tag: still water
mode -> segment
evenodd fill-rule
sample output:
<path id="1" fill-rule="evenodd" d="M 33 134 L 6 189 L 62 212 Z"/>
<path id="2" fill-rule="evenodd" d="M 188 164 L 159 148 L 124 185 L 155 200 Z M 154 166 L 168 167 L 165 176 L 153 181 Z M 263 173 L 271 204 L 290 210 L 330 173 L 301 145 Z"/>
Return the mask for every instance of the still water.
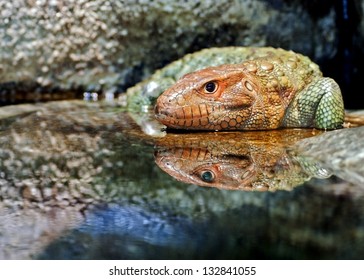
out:
<path id="1" fill-rule="evenodd" d="M 188 133 L 169 132 L 163 137 L 148 136 L 141 131 L 136 119 L 116 107 L 99 103 L 69 102 L 53 102 L 41 107 L 15 107 L 2 112 L 0 139 L 0 259 L 7 259 L 351 259 L 362 258 L 364 251 L 364 194 L 362 187 L 337 177 L 332 170 L 297 153 L 291 146 L 301 139 L 317 136 L 323 132 L 315 130 L 287 130 L 250 132 Z"/>

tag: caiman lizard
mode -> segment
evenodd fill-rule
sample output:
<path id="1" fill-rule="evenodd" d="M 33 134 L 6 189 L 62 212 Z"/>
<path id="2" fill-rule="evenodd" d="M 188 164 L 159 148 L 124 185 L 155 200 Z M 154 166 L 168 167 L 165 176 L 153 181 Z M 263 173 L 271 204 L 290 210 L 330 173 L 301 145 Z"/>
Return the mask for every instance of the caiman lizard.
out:
<path id="1" fill-rule="evenodd" d="M 340 88 L 334 80 L 323 76 L 318 66 L 307 57 L 303 55 L 282 49 L 266 48 L 246 48 L 240 47 L 242 53 L 249 53 L 246 56 L 242 55 L 240 62 L 208 67 L 186 74 L 161 94 L 155 105 L 155 115 L 158 121 L 170 128 L 179 129 L 204 130 L 257 130 L 274 129 L 282 127 L 313 127 L 321 129 L 334 129 L 342 127 L 344 120 L 344 106 Z M 225 48 L 226 53 L 230 50 Z"/>

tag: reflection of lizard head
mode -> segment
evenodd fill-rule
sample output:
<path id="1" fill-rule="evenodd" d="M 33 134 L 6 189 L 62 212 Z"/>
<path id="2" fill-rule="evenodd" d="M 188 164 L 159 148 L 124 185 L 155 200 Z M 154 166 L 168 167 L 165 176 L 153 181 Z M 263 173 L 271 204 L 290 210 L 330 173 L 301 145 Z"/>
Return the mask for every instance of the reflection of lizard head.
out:
<path id="1" fill-rule="evenodd" d="M 326 178 L 330 175 L 326 172 L 322 173 L 322 169 L 318 163 L 301 157 L 292 153 L 288 153 L 287 148 L 301 138 L 312 136 L 312 130 L 272 130 L 268 131 L 240 132 L 198 133 L 184 133 L 168 134 L 164 137 L 159 139 L 155 147 L 155 162 L 162 170 L 178 180 L 190 184 L 234 190 L 290 190 L 313 177 Z"/>
<path id="2" fill-rule="evenodd" d="M 257 175 L 254 163 L 249 155 L 222 155 L 218 156 L 212 155 L 207 149 L 189 148 L 172 148 L 170 149 L 160 149 L 155 152 L 155 160 L 158 166 L 167 173 L 178 180 L 187 183 L 195 184 L 201 186 L 215 187 L 223 189 L 233 189 L 250 190 L 252 187 Z"/>

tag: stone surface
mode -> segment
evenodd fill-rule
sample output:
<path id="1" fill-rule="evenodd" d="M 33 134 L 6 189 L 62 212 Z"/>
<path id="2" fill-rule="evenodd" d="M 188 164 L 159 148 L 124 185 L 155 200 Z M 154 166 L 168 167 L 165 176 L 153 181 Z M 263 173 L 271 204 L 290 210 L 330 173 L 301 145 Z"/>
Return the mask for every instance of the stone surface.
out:
<path id="1" fill-rule="evenodd" d="M 42 88 L 65 90 L 69 89 L 76 90 L 122 91 L 131 85 L 152 73 L 156 69 L 180 57 L 184 54 L 206 47 L 231 45 L 260 46 L 266 45 L 277 46 L 301 52 L 316 60 L 332 57 L 336 50 L 335 44 L 336 36 L 333 5 L 328 1 L 315 5 L 309 4 L 313 1 L 226 1 L 142 1 L 94 0 L 84 1 L 0 0 L 0 81 L 2 98 L 7 100 L 14 91 Z"/>
<path id="2" fill-rule="evenodd" d="M 364 165 L 362 164 L 364 161 L 364 126 L 359 126 L 361 127 L 333 131 L 325 133 L 312 139 L 301 140 L 298 144 L 299 154 L 302 156 L 306 156 L 319 162 L 338 176 L 351 182 L 355 182 L 359 186 L 364 187 Z"/>

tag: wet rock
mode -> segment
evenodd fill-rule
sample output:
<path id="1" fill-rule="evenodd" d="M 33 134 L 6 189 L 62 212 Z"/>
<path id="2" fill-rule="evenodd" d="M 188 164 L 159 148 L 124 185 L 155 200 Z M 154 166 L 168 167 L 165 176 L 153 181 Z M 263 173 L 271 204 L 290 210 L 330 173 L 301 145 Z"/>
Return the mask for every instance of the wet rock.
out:
<path id="1" fill-rule="evenodd" d="M 301 156 L 306 156 L 316 161 L 321 163 L 340 177 L 361 187 L 364 187 L 364 144 L 363 140 L 364 134 L 364 126 L 345 129 L 327 132 L 311 139 L 300 140 L 297 144 L 298 149 Z"/>

